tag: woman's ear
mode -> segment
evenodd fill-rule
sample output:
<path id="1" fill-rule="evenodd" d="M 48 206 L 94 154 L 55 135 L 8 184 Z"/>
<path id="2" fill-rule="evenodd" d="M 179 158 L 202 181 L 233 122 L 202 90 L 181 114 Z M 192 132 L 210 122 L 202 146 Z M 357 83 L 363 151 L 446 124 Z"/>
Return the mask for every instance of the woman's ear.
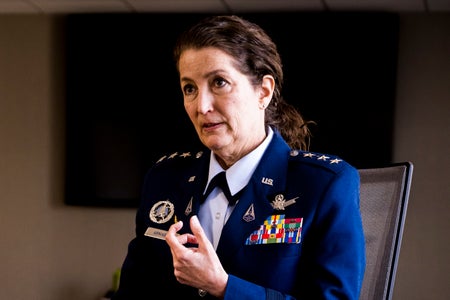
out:
<path id="1" fill-rule="evenodd" d="M 264 109 L 268 106 L 272 98 L 275 86 L 275 81 L 272 75 L 265 75 L 262 80 L 262 82 L 260 92 L 260 100 L 259 98 L 261 108 Z"/>

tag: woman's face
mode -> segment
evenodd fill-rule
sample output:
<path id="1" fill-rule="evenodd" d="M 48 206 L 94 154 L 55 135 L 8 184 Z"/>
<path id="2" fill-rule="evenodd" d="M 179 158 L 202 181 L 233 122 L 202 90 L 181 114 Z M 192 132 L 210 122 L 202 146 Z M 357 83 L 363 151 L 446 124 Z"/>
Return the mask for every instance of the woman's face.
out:
<path id="1" fill-rule="evenodd" d="M 217 48 L 210 47 L 199 49 L 189 49 L 184 51 L 181 56 L 179 62 L 180 83 L 184 98 L 185 109 L 202 143 L 215 153 L 223 167 L 228 167 L 258 146 L 266 136 L 264 121 L 264 110 L 270 102 L 273 93 L 274 81 L 271 76 L 265 76 L 260 86 L 253 86 L 247 77 L 235 68 L 236 61 L 229 55 Z"/>

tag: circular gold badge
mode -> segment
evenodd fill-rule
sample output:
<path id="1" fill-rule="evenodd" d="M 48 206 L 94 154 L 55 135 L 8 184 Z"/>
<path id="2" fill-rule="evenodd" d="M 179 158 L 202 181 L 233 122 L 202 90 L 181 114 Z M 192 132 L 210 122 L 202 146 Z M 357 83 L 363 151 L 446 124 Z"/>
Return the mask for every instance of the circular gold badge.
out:
<path id="1" fill-rule="evenodd" d="M 174 206 L 170 201 L 166 200 L 162 201 L 160 201 L 154 204 L 151 209 L 149 215 L 150 219 L 154 222 L 159 224 L 164 223 L 170 220 L 172 217 L 174 213 Z"/>

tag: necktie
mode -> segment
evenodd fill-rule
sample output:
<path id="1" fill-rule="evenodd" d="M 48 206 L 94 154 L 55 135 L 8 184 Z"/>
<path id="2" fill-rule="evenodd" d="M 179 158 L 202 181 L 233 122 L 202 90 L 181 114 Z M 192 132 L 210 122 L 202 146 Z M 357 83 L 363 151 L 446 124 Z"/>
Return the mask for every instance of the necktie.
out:
<path id="1" fill-rule="evenodd" d="M 205 193 L 204 198 L 205 199 L 212 191 L 215 187 L 220 187 L 223 192 L 228 200 L 230 205 L 235 205 L 235 204 L 239 198 L 241 193 L 242 193 L 242 190 L 233 196 L 230 191 L 226 178 L 225 173 L 225 171 L 221 171 L 223 172 L 218 173 L 210 182 Z"/>

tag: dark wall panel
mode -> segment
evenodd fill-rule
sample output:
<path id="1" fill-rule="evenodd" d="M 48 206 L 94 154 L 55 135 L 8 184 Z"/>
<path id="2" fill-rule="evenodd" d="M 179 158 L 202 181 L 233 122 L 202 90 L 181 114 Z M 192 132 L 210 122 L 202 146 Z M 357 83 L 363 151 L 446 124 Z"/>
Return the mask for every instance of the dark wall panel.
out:
<path id="1" fill-rule="evenodd" d="M 66 25 L 67 73 L 67 156 L 66 203 L 80 205 L 136 206 L 142 181 L 147 168 L 161 156 L 173 151 L 186 151 L 195 149 L 199 143 L 193 128 L 184 111 L 182 97 L 172 57 L 172 47 L 178 34 L 205 14 L 76 14 L 68 16 Z M 306 118 L 317 122 L 311 142 L 311 150 L 339 155 L 359 168 L 391 163 L 393 112 L 394 108 L 398 29 L 398 15 L 385 13 L 332 13 L 294 12 L 249 14 L 243 16 L 261 25 L 273 38 L 277 44 L 283 60 L 285 73 L 284 95 L 287 101 L 294 104 Z"/>

